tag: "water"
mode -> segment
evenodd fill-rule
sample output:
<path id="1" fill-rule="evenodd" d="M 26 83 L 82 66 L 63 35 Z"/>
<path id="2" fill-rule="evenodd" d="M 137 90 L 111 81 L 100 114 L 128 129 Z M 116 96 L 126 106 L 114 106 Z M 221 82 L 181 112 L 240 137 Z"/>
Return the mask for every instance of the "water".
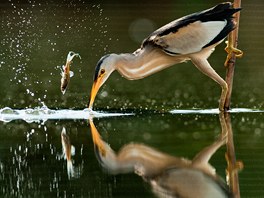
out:
<path id="1" fill-rule="evenodd" d="M 46 106 L 41 106 L 43 107 L 30 108 L 19 110 L 12 109 L 8 107 L 1 109 L 0 110 L 0 120 L 4 122 L 9 122 L 15 120 L 23 120 L 29 123 L 34 122 L 43 122 L 43 123 L 48 120 L 69 119 L 81 119 L 85 120 L 93 118 L 107 117 L 122 116 L 129 115 L 133 115 L 133 113 L 116 113 L 100 112 L 96 112 L 91 110 L 87 108 L 83 110 L 71 110 L 67 109 L 57 110 L 52 110 L 50 109 Z"/>
<path id="2" fill-rule="evenodd" d="M 36 122 L 28 123 L 22 120 L 14 120 L 6 124 L 1 124 L 1 137 L 2 141 L 1 148 L 1 193 L 11 196 L 62 196 L 66 194 L 70 196 L 122 197 L 129 192 L 129 197 L 139 196 L 146 197 L 153 197 L 152 189 L 150 185 L 133 173 L 113 175 L 102 168 L 95 154 L 91 133 L 88 121 L 81 119 L 52 119 L 44 121 L 46 123 Z M 126 145 L 132 143 L 140 143 L 176 157 L 183 157 L 191 159 L 204 148 L 217 140 L 221 134 L 221 125 L 218 114 L 160 114 L 146 113 L 141 115 L 134 115 L 118 117 L 114 116 L 105 118 L 94 118 L 94 123 L 102 138 L 116 152 Z M 237 159 L 243 162 L 244 168 L 239 174 L 239 182 L 242 196 L 253 197 L 263 193 L 262 189 L 262 169 L 263 157 L 262 153 L 263 131 L 263 113 L 231 113 L 232 125 Z M 75 151 L 72 157 L 75 177 L 69 177 L 67 161 L 63 156 L 63 146 L 61 136 L 62 128 L 65 127 L 71 143 L 74 147 Z M 216 152 L 210 161 L 219 176 L 224 179 L 227 166 L 225 158 L 226 146 L 222 146 Z"/>
<path id="3" fill-rule="evenodd" d="M 76 1 L 63 1 L 59 3 L 51 1 L 16 1 L 10 0 L 0 4 L 1 33 L 0 68 L 0 197 L 160 197 L 162 192 L 171 193 L 166 187 L 171 183 L 177 185 L 177 170 L 185 170 L 186 163 L 178 159 L 186 158 L 191 162 L 195 161 L 195 156 L 205 148 L 222 140 L 220 147 L 216 149 L 209 161 L 216 171 L 217 176 L 216 183 L 211 180 L 215 176 L 206 177 L 209 185 L 216 189 L 219 183 L 228 189 L 226 178 L 226 169 L 234 173 L 234 184 L 239 185 L 241 197 L 260 197 L 264 195 L 264 177 L 263 166 L 264 162 L 263 81 L 262 37 L 264 29 L 263 22 L 263 1 L 242 2 L 243 8 L 241 15 L 239 38 L 239 48 L 243 50 L 245 55 L 242 59 L 237 60 L 231 111 L 223 115 L 217 109 L 220 90 L 217 84 L 202 74 L 189 62 L 169 68 L 145 79 L 136 81 L 128 81 L 115 72 L 99 92 L 92 112 L 86 109 L 92 84 L 94 68 L 100 57 L 108 53 L 132 52 L 140 46 L 139 42 L 150 32 L 164 24 L 184 15 L 211 7 L 220 2 L 214 1 L 205 3 L 190 0 L 173 2 L 165 1 L 161 4 L 157 1 L 146 2 L 116 3 Z M 60 91 L 60 69 L 63 64 L 69 51 L 78 52 L 83 59 L 72 62 L 71 69 L 74 73 L 66 93 L 62 95 Z M 226 74 L 223 65 L 225 59 L 224 44 L 221 44 L 208 60 L 222 77 Z M 192 175 L 203 175 L 209 170 L 207 160 L 203 159 L 189 167 Z M 226 153 L 231 156 L 230 160 L 234 160 L 236 155 L 237 169 L 227 164 Z M 92 119 L 99 136 L 90 128 Z M 142 145 L 149 152 L 143 152 L 137 144 Z M 125 163 L 122 154 L 128 156 L 129 163 Z M 161 156 L 163 160 L 159 158 L 148 158 L 147 154 L 151 156 Z M 119 169 L 126 164 L 129 169 Z M 201 170 L 200 165 L 205 165 L 205 170 Z M 229 140 L 226 145 L 224 137 Z M 186 181 L 180 180 L 181 185 Z"/>

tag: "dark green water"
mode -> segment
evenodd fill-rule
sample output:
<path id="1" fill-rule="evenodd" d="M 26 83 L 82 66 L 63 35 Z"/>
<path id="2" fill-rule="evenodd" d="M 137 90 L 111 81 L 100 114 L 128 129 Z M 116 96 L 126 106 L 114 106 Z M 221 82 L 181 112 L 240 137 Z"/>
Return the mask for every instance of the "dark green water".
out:
<path id="1" fill-rule="evenodd" d="M 9 107 L 13 109 L 21 109 L 39 107 L 44 103 L 51 109 L 84 109 L 87 105 L 95 66 L 100 57 L 108 53 L 132 52 L 138 48 L 141 40 L 158 27 L 182 16 L 214 6 L 220 1 L 189 1 L 146 1 L 123 3 L 119 1 L 106 3 L 94 1 L 64 1 L 60 3 L 39 1 L 8 1 L 0 3 L 0 45 L 0 108 Z M 94 122 L 103 139 L 117 152 L 123 146 L 133 142 L 141 143 L 173 156 L 184 157 L 191 159 L 204 148 L 216 141 L 222 130 L 218 114 L 172 114 L 167 112 L 174 109 L 206 109 L 217 108 L 221 88 L 214 82 L 199 72 L 190 62 L 175 66 L 142 80 L 136 81 L 127 81 L 116 72 L 109 79 L 98 95 L 95 104 L 95 110 L 102 110 L 112 112 L 135 112 L 134 116 L 95 118 Z M 29 123 L 19 119 L 9 122 L 0 122 L 0 197 L 150 197 L 155 197 L 150 184 L 134 173 L 112 175 L 103 170 L 95 156 L 93 143 L 89 124 L 87 120 L 60 119 Z M 255 109 L 263 109 L 264 94 L 263 89 L 263 66 L 264 4 L 261 0 L 243 2 L 239 36 L 239 48 L 244 51 L 245 56 L 237 61 L 232 102 L 232 107 Z M 244 168 L 239 174 L 239 182 L 241 197 L 262 197 L 264 193 L 264 160 L 264 130 L 263 113 L 231 113 L 231 119 L 236 157 L 243 162 Z M 64 96 L 60 91 L 60 68 L 65 62 L 67 54 L 71 50 L 80 53 L 82 60 L 74 59 L 72 69 L 75 73 Z M 72 164 L 79 170 L 76 178 L 69 179 L 67 172 L 67 162 L 62 156 L 61 130 L 65 127 L 71 143 L 75 148 Z M 222 146 L 213 156 L 210 161 L 219 176 L 225 179 L 225 171 L 227 164 L 225 158 L 226 146 Z M 226 55 L 223 50 L 226 45 L 220 44 L 208 60 L 222 77 L 226 74 L 223 65 Z"/>

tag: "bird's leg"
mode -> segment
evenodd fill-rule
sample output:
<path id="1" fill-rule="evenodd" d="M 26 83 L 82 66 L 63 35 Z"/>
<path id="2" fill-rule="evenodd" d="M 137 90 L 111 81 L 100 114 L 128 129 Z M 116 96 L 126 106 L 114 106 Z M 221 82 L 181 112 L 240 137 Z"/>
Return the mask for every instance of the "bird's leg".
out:
<path id="1" fill-rule="evenodd" d="M 234 47 L 234 41 L 233 36 L 234 35 L 230 34 L 228 36 L 228 41 L 224 42 L 228 45 L 225 48 L 226 53 L 227 51 L 227 57 L 224 64 L 226 68 L 228 65 L 228 63 L 232 57 L 233 52 L 234 54 L 237 58 L 241 58 L 243 55 L 243 51 L 240 50 Z"/>
<path id="2" fill-rule="evenodd" d="M 190 58 L 194 65 L 202 72 L 206 75 L 208 76 L 215 81 L 221 86 L 222 90 L 220 99 L 219 104 L 219 109 L 220 111 L 224 111 L 224 106 L 228 90 L 228 86 L 226 82 L 221 78 L 211 66 L 208 61 L 199 54 L 195 54 L 197 55 L 192 55 Z"/>
<path id="3" fill-rule="evenodd" d="M 203 169 L 205 171 L 209 174 L 215 175 L 215 170 L 209 163 L 209 161 L 213 155 L 226 141 L 226 135 L 221 135 L 213 144 L 205 148 L 197 154 L 196 155 L 192 161 L 192 165 L 197 168 Z"/>
<path id="4" fill-rule="evenodd" d="M 220 84 L 222 88 L 222 90 L 219 102 L 219 109 L 220 111 L 224 111 L 225 109 L 224 110 L 225 101 L 227 96 L 228 90 L 228 86 L 226 82 L 225 81 L 222 85 Z"/>

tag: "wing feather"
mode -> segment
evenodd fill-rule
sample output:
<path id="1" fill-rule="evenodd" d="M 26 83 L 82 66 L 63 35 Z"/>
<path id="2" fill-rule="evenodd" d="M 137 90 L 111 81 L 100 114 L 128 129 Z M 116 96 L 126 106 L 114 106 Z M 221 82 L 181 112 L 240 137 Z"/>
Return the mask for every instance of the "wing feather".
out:
<path id="1" fill-rule="evenodd" d="M 181 18 L 170 23 L 160 28 L 152 33 L 148 38 L 143 41 L 142 46 L 143 47 L 147 45 L 153 45 L 160 48 L 167 53 L 173 55 L 194 53 L 199 51 L 204 48 L 214 44 L 218 43 L 224 39 L 235 27 L 235 25 L 232 19 L 232 15 L 242 9 L 239 8 L 232 8 L 232 4 L 227 2 L 227 3 L 218 4 L 218 5 L 210 9 L 192 14 Z"/>
<path id="2" fill-rule="evenodd" d="M 168 53 L 175 54 L 187 54 L 196 52 L 200 51 L 203 47 L 211 41 L 223 30 L 226 25 L 227 21 L 217 21 L 205 22 L 197 21 L 195 22 L 190 24 L 178 30 L 176 33 L 172 32 L 166 35 L 162 36 L 156 36 L 152 38 L 155 44 L 162 46 L 164 50 Z"/>

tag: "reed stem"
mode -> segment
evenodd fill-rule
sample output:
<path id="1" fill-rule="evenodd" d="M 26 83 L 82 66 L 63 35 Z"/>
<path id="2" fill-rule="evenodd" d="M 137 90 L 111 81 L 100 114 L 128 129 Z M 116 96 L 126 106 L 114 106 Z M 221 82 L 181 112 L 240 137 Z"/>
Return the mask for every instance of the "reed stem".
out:
<path id="1" fill-rule="evenodd" d="M 225 77 L 226 82 L 228 85 L 228 91 L 225 102 L 224 108 L 225 110 L 229 110 L 230 108 L 231 98 L 233 86 L 233 82 L 235 67 L 236 57 L 234 52 L 232 52 L 232 55 L 230 59 L 228 60 L 227 64 L 226 79 Z M 238 41 L 239 21 L 240 19 L 240 12 L 238 12 L 234 14 L 234 19 L 236 24 L 236 28 L 228 35 L 228 42 L 232 42 L 233 47 L 237 49 Z M 241 0 L 234 0 L 233 7 L 236 8 L 240 8 L 241 6 Z"/>

